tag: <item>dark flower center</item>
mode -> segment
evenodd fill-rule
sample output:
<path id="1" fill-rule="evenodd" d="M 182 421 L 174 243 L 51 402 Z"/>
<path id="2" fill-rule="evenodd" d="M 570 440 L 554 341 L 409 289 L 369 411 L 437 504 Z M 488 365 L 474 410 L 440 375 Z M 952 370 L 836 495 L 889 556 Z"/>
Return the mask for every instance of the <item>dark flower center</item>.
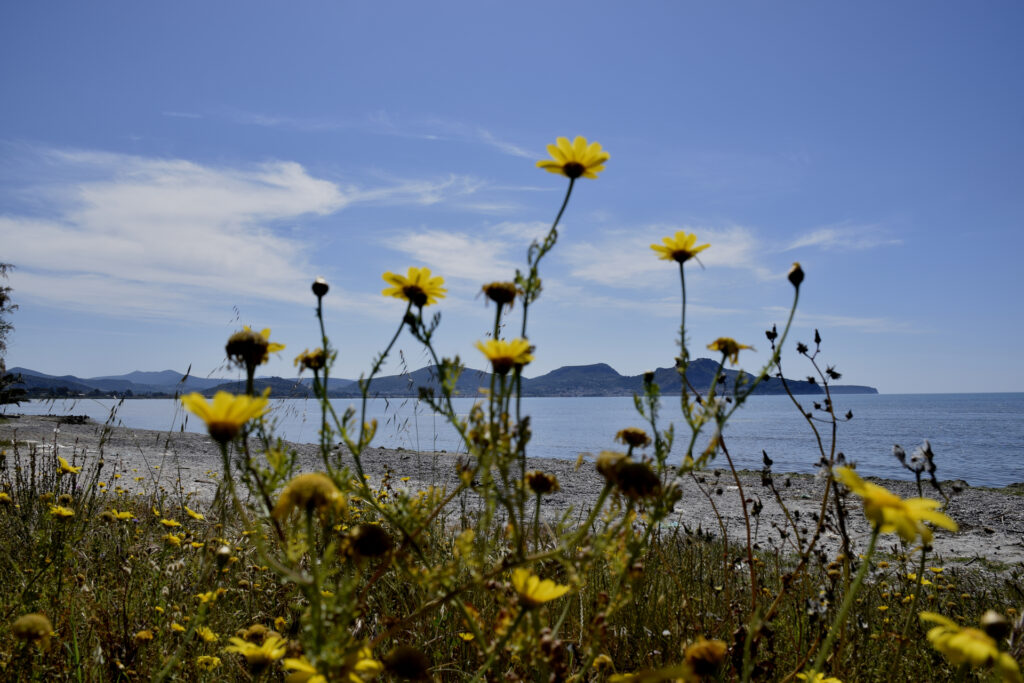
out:
<path id="1" fill-rule="evenodd" d="M 563 165 L 563 173 L 572 180 L 583 175 L 586 169 L 581 163 L 573 161 L 572 162 L 568 162 Z"/>
<path id="2" fill-rule="evenodd" d="M 403 292 L 407 299 L 420 308 L 426 305 L 428 298 L 425 292 L 417 285 L 408 285 L 403 288 Z"/>

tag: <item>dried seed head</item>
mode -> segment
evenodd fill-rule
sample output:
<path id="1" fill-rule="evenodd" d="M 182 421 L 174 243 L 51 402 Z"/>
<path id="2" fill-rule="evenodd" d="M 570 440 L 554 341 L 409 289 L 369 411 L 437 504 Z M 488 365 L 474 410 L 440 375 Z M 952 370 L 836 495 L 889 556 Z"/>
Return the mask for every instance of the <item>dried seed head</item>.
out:
<path id="1" fill-rule="evenodd" d="M 43 649 L 47 649 L 53 629 L 50 621 L 45 615 L 37 613 L 30 613 L 20 617 L 11 625 L 11 633 L 20 640 L 38 643 Z"/>
<path id="2" fill-rule="evenodd" d="M 242 367 L 254 367 L 265 361 L 268 356 L 269 341 L 259 332 L 246 328 L 230 336 L 225 348 L 227 357 Z"/>
<path id="3" fill-rule="evenodd" d="M 492 282 L 483 285 L 482 292 L 492 301 L 496 302 L 499 306 L 506 305 L 511 307 L 520 291 L 514 282 Z"/>
<path id="4" fill-rule="evenodd" d="M 424 680 L 428 678 L 431 664 L 427 656 L 417 648 L 406 645 L 398 645 L 385 656 L 383 661 L 387 671 L 399 678 L 407 680 Z"/>
<path id="5" fill-rule="evenodd" d="M 629 427 L 619 431 L 616 435 L 615 439 L 621 443 L 637 448 L 642 448 L 650 445 L 651 439 L 643 429 L 633 427 Z"/>
<path id="6" fill-rule="evenodd" d="M 393 541 L 386 531 L 379 524 L 358 524 L 348 534 L 351 551 L 357 556 L 369 558 L 374 557 L 379 557 L 390 551 L 393 546 Z"/>
<path id="7" fill-rule="evenodd" d="M 530 490 L 537 495 L 544 495 L 559 491 L 560 487 L 558 480 L 554 475 L 550 475 L 539 471 L 531 471 L 526 474 L 526 483 Z"/>

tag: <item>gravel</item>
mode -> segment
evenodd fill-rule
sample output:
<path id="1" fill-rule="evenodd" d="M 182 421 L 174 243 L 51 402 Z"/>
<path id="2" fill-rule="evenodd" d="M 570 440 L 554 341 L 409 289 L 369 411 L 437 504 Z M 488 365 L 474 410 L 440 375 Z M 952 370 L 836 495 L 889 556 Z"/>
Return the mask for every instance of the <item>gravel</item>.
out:
<path id="1" fill-rule="evenodd" d="M 209 474 L 220 470 L 218 448 L 207 435 L 184 432 L 163 432 L 105 426 L 84 418 L 72 419 L 50 416 L 10 416 L 0 422 L 0 441 L 17 442 L 20 454 L 56 452 L 75 463 L 88 465 L 103 457 L 105 479 L 120 471 L 120 485 L 177 488 L 179 479 L 183 490 L 209 500 L 217 486 Z M 943 482 L 943 488 L 951 498 L 945 512 L 958 522 L 960 530 L 956 535 L 937 529 L 933 547 L 938 560 L 976 563 L 991 569 L 1003 569 L 1024 563 L 1024 486 L 1016 485 L 999 489 L 967 486 L 964 482 Z M 731 545 L 740 548 L 746 537 L 744 517 L 736 480 L 727 469 L 706 472 L 682 480 L 682 497 L 666 524 L 720 534 L 724 525 Z M 414 489 L 432 484 L 453 486 L 458 455 L 372 448 L 363 454 L 364 471 L 376 482 L 389 469 L 396 484 Z M 527 467 L 556 475 L 562 490 L 544 498 L 544 518 L 554 519 L 569 509 L 580 515 L 595 500 L 604 482 L 588 458 L 579 469 L 572 460 L 530 459 Z M 751 518 L 753 540 L 761 547 L 791 548 L 777 530 L 787 526 L 785 515 L 770 489 L 762 485 L 760 472 L 739 472 L 739 481 L 749 507 L 763 506 L 759 515 Z M 800 516 L 796 526 L 813 526 L 825 481 L 814 476 L 775 473 L 774 484 L 793 517 Z M 859 547 L 865 546 L 871 529 L 857 509 L 859 503 L 851 496 L 850 535 Z M 320 459 L 318 446 L 311 444 L 288 444 L 298 453 L 303 470 L 317 469 Z M 873 479 L 904 498 L 918 495 L 914 482 Z M 838 546 L 838 535 L 827 532 L 823 538 L 824 547 L 832 553 Z M 886 536 L 881 548 L 898 552 L 898 537 Z M 926 484 L 924 496 L 942 498 Z M 342 453 L 343 462 L 351 465 L 351 457 Z M 717 517 L 708 499 L 713 500 L 721 519 Z M 137 476 L 147 477 L 137 485 L 133 479 Z M 725 461 L 714 463 L 725 469 Z"/>

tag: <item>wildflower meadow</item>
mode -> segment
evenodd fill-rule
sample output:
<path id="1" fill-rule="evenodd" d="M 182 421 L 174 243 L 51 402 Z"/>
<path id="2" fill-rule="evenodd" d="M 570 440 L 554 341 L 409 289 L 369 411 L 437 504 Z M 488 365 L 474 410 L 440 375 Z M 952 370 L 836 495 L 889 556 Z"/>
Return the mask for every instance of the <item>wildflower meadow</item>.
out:
<path id="1" fill-rule="evenodd" d="M 209 499 L 146 485 L 144 478 L 110 460 L 4 441 L 0 461 L 0 679 L 14 681 L 280 681 L 310 683 L 400 680 L 475 681 L 866 681 L 1023 680 L 1019 669 L 1024 647 L 1023 596 L 1014 576 L 935 560 L 930 548 L 935 534 L 956 534 L 931 456 L 916 472 L 919 496 L 902 499 L 842 457 L 836 444 L 847 416 L 834 411 L 829 386 L 840 374 L 824 361 L 823 340 L 802 343 L 789 335 L 802 290 L 814 286 L 814 274 L 792 264 L 786 320 L 767 325 L 764 339 L 693 339 L 686 320 L 688 290 L 700 287 L 699 256 L 714 246 L 683 230 L 651 245 L 650 257 L 678 270 L 680 396 L 664 396 L 649 372 L 635 400 L 635 422 L 608 426 L 607 449 L 576 464 L 600 473 L 601 487 L 562 515 L 542 515 L 547 497 L 560 488 L 557 476 L 527 466 L 532 424 L 521 403 L 523 374 L 544 350 L 530 342 L 530 311 L 543 300 L 543 259 L 558 246 L 560 225 L 578 183 L 598 182 L 610 155 L 597 143 L 578 137 L 547 145 L 550 157 L 536 164 L 567 186 L 548 233 L 531 245 L 521 268 L 482 285 L 481 314 L 494 317 L 473 361 L 449 355 L 435 343 L 446 293 L 444 275 L 419 266 L 384 274 L 382 296 L 402 300 L 404 309 L 358 384 L 362 398 L 340 414 L 326 396 L 337 355 L 323 304 L 331 285 L 320 277 L 311 283 L 317 321 L 307 340 L 278 340 L 269 329 L 241 329 L 226 341 L 226 356 L 246 375 L 246 393 L 181 396 L 183 407 L 204 422 L 220 456 L 208 464 L 218 489 Z M 820 497 L 813 517 L 790 515 L 772 547 L 754 543 L 751 530 L 758 522 L 758 500 L 738 476 L 724 427 L 764 379 L 782 376 L 783 354 L 795 355 L 825 391 L 806 422 L 820 449 Z M 363 459 L 379 425 L 366 414 L 376 379 L 400 337 L 418 341 L 437 369 L 438 390 L 421 389 L 420 400 L 456 430 L 464 445 L 453 484 L 409 488 L 398 461 L 382 479 L 366 474 Z M 276 433 L 268 394 L 254 391 L 255 372 L 270 356 L 300 348 L 294 364 L 311 378 L 319 409 L 319 460 L 310 469 Z M 745 531 L 738 536 L 666 522 L 683 495 L 681 481 L 699 481 L 712 508 L 717 496 L 702 482 L 714 470 L 736 490 Z M 459 373 L 479 361 L 490 366 L 489 387 L 466 415 L 452 404 Z M 688 384 L 686 371 L 696 349 L 712 352 L 719 367 L 708 389 Z M 772 355 L 765 365 L 726 377 L 754 345 L 766 344 Z M 767 454 L 758 496 L 781 498 Z M 866 546 L 852 539 L 847 522 L 863 515 L 872 530 Z M 664 427 L 670 410 L 684 428 Z"/>

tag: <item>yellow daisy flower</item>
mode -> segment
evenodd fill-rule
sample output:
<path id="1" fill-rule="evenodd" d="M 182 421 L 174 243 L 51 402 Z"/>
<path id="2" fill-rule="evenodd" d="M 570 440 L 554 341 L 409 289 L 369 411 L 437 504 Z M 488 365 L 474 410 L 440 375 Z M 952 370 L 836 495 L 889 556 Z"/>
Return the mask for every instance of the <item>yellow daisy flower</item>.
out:
<path id="1" fill-rule="evenodd" d="M 447 291 L 444 287 L 444 279 L 439 276 L 432 276 L 429 268 L 410 267 L 406 277 L 389 271 L 384 273 L 382 277 L 391 286 L 381 291 L 383 295 L 403 299 L 409 301 L 420 308 L 436 303 L 438 299 L 444 298 Z"/>
<path id="2" fill-rule="evenodd" d="M 244 395 L 234 395 L 220 390 L 215 396 L 211 405 L 200 393 L 193 393 L 180 397 L 184 407 L 204 420 L 212 438 L 222 444 L 229 442 L 240 432 L 243 425 L 250 420 L 264 415 L 268 409 L 267 397 L 256 398 Z"/>
<path id="3" fill-rule="evenodd" d="M 808 682 L 809 683 L 843 683 L 840 679 L 833 677 L 826 677 L 824 673 L 818 672 L 811 676 L 804 673 L 797 673 L 796 676 L 799 680 Z"/>
<path id="4" fill-rule="evenodd" d="M 345 507 L 345 500 L 343 495 L 331 479 L 326 474 L 314 472 L 299 475 L 293 478 L 286 486 L 282 492 L 272 512 L 273 516 L 278 519 L 284 519 L 295 509 L 316 511 L 322 514 L 331 511 L 342 511 Z"/>
<path id="5" fill-rule="evenodd" d="M 210 671 L 216 669 L 221 665 L 221 661 L 219 657 L 207 655 L 203 655 L 196 658 L 195 663 L 197 668 L 206 671 Z"/>
<path id="6" fill-rule="evenodd" d="M 72 509 L 62 506 L 54 505 L 50 505 L 49 511 L 51 515 L 61 518 L 69 518 L 74 516 L 74 512 Z"/>
<path id="7" fill-rule="evenodd" d="M 983 631 L 973 628 L 963 628 L 944 616 L 930 612 L 921 612 L 919 616 L 922 621 L 940 624 L 928 630 L 927 637 L 934 648 L 945 656 L 956 667 L 966 664 L 972 667 L 983 667 L 994 666 L 1004 681 L 1011 681 L 1015 683 L 1021 683 L 1022 679 L 1018 664 L 1009 653 L 1000 651 L 995 640 Z"/>
<path id="8" fill-rule="evenodd" d="M 531 353 L 532 349 L 527 339 L 517 338 L 510 341 L 489 339 L 485 342 L 476 342 L 475 346 L 489 359 L 496 374 L 505 375 L 516 365 L 525 365 L 531 362 L 534 358 Z"/>
<path id="9" fill-rule="evenodd" d="M 219 636 L 210 628 L 206 626 L 201 626 L 196 629 L 197 635 L 205 642 L 216 642 L 219 640 Z"/>
<path id="10" fill-rule="evenodd" d="M 942 505 L 937 501 L 925 498 L 902 499 L 885 488 L 865 481 L 853 470 L 847 467 L 838 467 L 834 469 L 835 478 L 846 486 L 854 493 L 863 499 L 865 515 L 881 533 L 898 533 L 903 540 L 910 543 L 919 535 L 925 543 L 930 544 L 933 538 L 931 529 L 923 522 L 929 522 L 952 531 L 958 531 L 957 523 L 946 515 L 935 510 Z"/>
<path id="11" fill-rule="evenodd" d="M 710 246 L 710 244 L 695 246 L 697 239 L 696 234 L 678 230 L 673 237 L 663 237 L 663 245 L 651 244 L 651 249 L 658 253 L 661 260 L 673 260 L 682 264 Z"/>
<path id="12" fill-rule="evenodd" d="M 71 465 L 65 458 L 58 456 L 59 473 L 64 474 L 78 474 L 82 470 L 82 466 L 75 467 Z"/>
<path id="13" fill-rule="evenodd" d="M 604 164 L 609 158 L 609 154 L 603 151 L 599 142 L 588 143 L 585 137 L 577 136 L 571 143 L 566 137 L 557 138 L 556 143 L 547 145 L 547 150 L 553 159 L 538 161 L 536 166 L 552 173 L 564 175 L 572 180 L 581 177 L 596 179 L 598 173 L 604 170 Z"/>
<path id="14" fill-rule="evenodd" d="M 518 568 L 513 570 L 511 579 L 513 586 L 518 594 L 520 602 L 527 608 L 535 607 L 563 596 L 571 590 L 570 586 L 559 585 L 548 579 L 542 580 L 530 570 L 525 568 Z"/>
<path id="15" fill-rule="evenodd" d="M 205 520 L 205 516 L 200 513 L 196 512 L 185 506 L 182 507 L 188 516 L 195 520 Z"/>
<path id="16" fill-rule="evenodd" d="M 285 641 L 280 637 L 276 635 L 266 638 L 260 646 L 238 637 L 229 638 L 231 645 L 224 648 L 224 652 L 231 653 L 238 653 L 244 657 L 249 668 L 255 672 L 261 672 L 274 662 L 284 657 L 286 650 Z"/>
<path id="17" fill-rule="evenodd" d="M 756 350 L 751 346 L 740 344 L 733 339 L 728 337 L 720 337 L 706 347 L 710 350 L 722 352 L 725 357 L 735 366 L 738 362 L 738 355 L 741 350 Z"/>

